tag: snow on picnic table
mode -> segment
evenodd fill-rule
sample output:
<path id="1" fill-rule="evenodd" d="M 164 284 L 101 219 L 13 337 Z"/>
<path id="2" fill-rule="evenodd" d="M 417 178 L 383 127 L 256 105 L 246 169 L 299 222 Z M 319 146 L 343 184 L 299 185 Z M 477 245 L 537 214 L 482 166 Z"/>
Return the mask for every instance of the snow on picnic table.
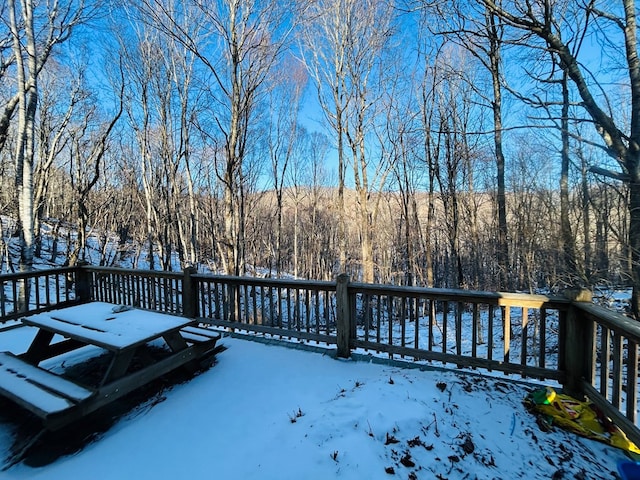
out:
<path id="1" fill-rule="evenodd" d="M 38 468 L 21 463 L 0 474 L 0 479 L 124 479 L 220 478 L 225 479 L 413 479 L 616 478 L 616 461 L 626 458 L 621 450 L 565 432 L 542 433 L 520 402 L 531 388 L 525 384 L 455 372 L 427 371 L 348 360 L 337 360 L 327 355 L 227 337 L 220 342 L 228 348 L 217 355 L 217 365 L 190 380 L 161 392 L 156 399 L 138 407 L 80 451 Z M 0 350 L 24 351 L 34 329 L 21 328 L 0 333 Z M 0 425 L 0 454 L 8 454 L 12 441 L 12 425 Z"/>

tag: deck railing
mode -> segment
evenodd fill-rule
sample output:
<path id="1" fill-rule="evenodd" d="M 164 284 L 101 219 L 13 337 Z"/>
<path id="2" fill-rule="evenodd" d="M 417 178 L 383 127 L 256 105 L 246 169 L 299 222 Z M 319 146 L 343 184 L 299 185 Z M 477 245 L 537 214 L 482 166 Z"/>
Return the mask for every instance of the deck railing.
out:
<path id="1" fill-rule="evenodd" d="M 640 323 L 595 305 L 584 291 L 570 291 L 564 296 L 553 296 L 487 292 L 351 283 L 346 275 L 339 275 L 335 282 L 307 281 L 202 275 L 190 269 L 177 273 L 83 266 L 5 275 L 1 275 L 0 312 L 2 322 L 26 315 L 88 301 L 104 301 L 185 316 L 216 327 L 336 347 L 338 356 L 349 357 L 353 351 L 454 368 L 472 368 L 480 373 L 491 371 L 559 382 L 573 396 L 586 395 L 616 421 L 636 444 L 640 444 L 638 424 L 638 345 L 640 341 Z"/>
<path id="2" fill-rule="evenodd" d="M 4 322 L 22 317 L 26 314 L 34 314 L 54 308 L 61 308 L 77 303 L 76 276 L 79 270 L 75 268 L 58 268 L 46 270 L 6 274 L 0 274 L 0 320 Z"/>

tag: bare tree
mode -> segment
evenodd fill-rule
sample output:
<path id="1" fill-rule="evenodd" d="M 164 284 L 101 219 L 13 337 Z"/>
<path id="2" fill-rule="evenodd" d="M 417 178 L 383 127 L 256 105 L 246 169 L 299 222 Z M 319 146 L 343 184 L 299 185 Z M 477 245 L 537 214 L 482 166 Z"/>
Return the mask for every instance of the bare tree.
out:
<path id="1" fill-rule="evenodd" d="M 505 288 L 508 284 L 509 261 L 507 209 L 506 200 L 505 171 L 506 166 L 504 150 L 503 111 L 503 61 L 502 56 L 504 27 L 500 18 L 487 7 L 480 5 L 480 9 L 472 3 L 455 0 L 434 4 L 435 22 L 442 26 L 429 28 L 467 50 L 479 63 L 489 75 L 491 84 L 490 93 L 485 93 L 482 87 L 477 88 L 477 92 L 491 109 L 493 121 L 492 131 L 495 160 L 496 189 L 495 194 L 495 206 L 497 222 L 496 253 L 499 272 L 497 288 Z"/>
<path id="2" fill-rule="evenodd" d="M 124 90 L 125 86 L 124 71 L 120 68 L 117 89 L 117 106 L 113 115 L 108 118 L 98 106 L 95 98 L 87 97 L 83 103 L 79 120 L 70 127 L 69 152 L 70 157 L 69 171 L 78 221 L 78 238 L 73 250 L 69 251 L 69 265 L 74 266 L 78 260 L 86 261 L 87 231 L 89 225 L 90 215 L 88 204 L 89 196 L 101 177 L 105 155 L 109 147 L 112 134 L 124 110 Z"/>
<path id="3" fill-rule="evenodd" d="M 290 165 L 296 152 L 296 144 L 300 141 L 298 119 L 301 98 L 307 81 L 307 77 L 302 65 L 296 60 L 292 58 L 288 62 L 284 63 L 275 77 L 273 86 L 270 90 L 268 96 L 268 107 L 270 114 L 267 120 L 268 124 L 266 138 L 271 166 L 271 176 L 276 198 L 275 246 L 274 244 L 276 274 L 281 275 L 283 264 L 283 198 Z"/>
<path id="4" fill-rule="evenodd" d="M 218 162 L 218 177 L 223 186 L 224 228 L 216 241 L 225 272 L 236 275 L 244 272 L 245 215 L 244 194 L 244 167 L 253 119 L 258 101 L 269 72 L 278 58 L 291 27 L 290 3 L 273 0 L 261 2 L 253 0 L 222 0 L 214 3 L 195 0 L 179 4 L 169 0 L 143 0 L 138 6 L 143 20 L 181 44 L 193 54 L 209 72 L 213 83 L 211 87 L 212 102 L 210 127 L 218 132 L 209 132 L 213 141 L 222 147 L 214 149 Z"/>
<path id="5" fill-rule="evenodd" d="M 559 59 L 560 65 L 575 86 L 582 101 L 582 105 L 591 118 L 608 154 L 618 161 L 622 171 L 622 176 L 630 189 L 629 208 L 630 221 L 629 236 L 629 246 L 631 251 L 633 292 L 632 297 L 632 312 L 640 319 L 640 60 L 638 56 L 637 27 L 637 8 L 634 0 L 621 0 L 604 5 L 590 1 L 569 11 L 577 16 L 583 15 L 586 23 L 593 18 L 594 27 L 606 30 L 608 38 L 606 47 L 618 48 L 622 51 L 631 98 L 631 117 L 628 125 L 619 117 L 602 94 L 606 92 L 606 86 L 600 83 L 593 85 L 590 74 L 581 63 L 569 42 L 582 41 L 578 38 L 563 39 L 562 28 L 573 19 L 561 17 L 567 10 L 561 10 L 560 6 L 548 1 L 543 2 L 531 9 L 530 2 L 514 1 L 505 6 L 492 0 L 481 0 L 483 4 L 510 26 L 530 33 L 541 40 L 546 48 Z"/>
<path id="6" fill-rule="evenodd" d="M 63 66 L 57 65 L 53 68 L 45 69 L 42 78 L 44 84 L 40 98 L 40 112 L 37 124 L 38 151 L 34 174 L 34 199 L 36 230 L 36 245 L 35 256 L 39 257 L 42 244 L 39 224 L 42 220 L 46 204 L 49 199 L 50 189 L 53 177 L 52 171 L 61 157 L 69 141 L 68 128 L 78 105 L 87 95 L 87 91 L 82 84 L 82 80 L 86 67 L 76 66 L 78 74 L 74 74 Z M 55 228 L 54 235 L 57 230 L 58 222 Z"/>
<path id="7" fill-rule="evenodd" d="M 361 256 L 361 275 L 364 282 L 374 282 L 374 233 L 377 205 L 372 193 L 383 185 L 390 168 L 383 158 L 377 158 L 369 148 L 369 142 L 374 140 L 374 126 L 382 96 L 385 73 L 386 50 L 392 33 L 393 4 L 377 0 L 326 0 L 313 3 L 308 12 L 308 19 L 304 27 L 303 39 L 309 52 L 307 64 L 317 87 L 319 101 L 329 125 L 336 135 L 336 145 L 338 153 L 339 189 L 339 201 L 342 207 L 341 220 L 341 234 L 347 234 L 344 222 L 344 170 L 348 158 L 352 168 L 356 197 Z M 345 270 L 346 242 L 343 240 L 340 269 Z"/>

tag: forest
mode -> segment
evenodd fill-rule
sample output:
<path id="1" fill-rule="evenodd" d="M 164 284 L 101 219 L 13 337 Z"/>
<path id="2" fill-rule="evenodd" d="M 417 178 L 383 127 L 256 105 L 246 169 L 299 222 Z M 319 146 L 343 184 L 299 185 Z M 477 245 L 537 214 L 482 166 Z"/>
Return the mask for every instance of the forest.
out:
<path id="1" fill-rule="evenodd" d="M 631 311 L 640 312 L 640 68 L 637 45 L 637 8 L 631 0 L 0 0 L 0 197 L 2 272 L 32 269 L 35 257 L 74 266 L 79 262 L 169 270 L 194 265 L 223 274 L 328 279 L 343 271 L 360 282 L 509 291 L 554 291 L 570 286 L 625 285 L 634 287 Z M 9 255 L 12 247 L 20 251 L 19 261 Z"/>

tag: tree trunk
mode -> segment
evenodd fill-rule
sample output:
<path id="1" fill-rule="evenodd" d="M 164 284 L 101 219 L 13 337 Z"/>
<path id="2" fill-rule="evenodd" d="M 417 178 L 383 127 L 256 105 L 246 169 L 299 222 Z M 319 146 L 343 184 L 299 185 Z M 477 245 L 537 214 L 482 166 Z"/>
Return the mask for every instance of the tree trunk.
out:
<path id="1" fill-rule="evenodd" d="M 574 242 L 569 215 L 569 176 L 570 156 L 569 151 L 570 147 L 569 140 L 569 92 L 567 82 L 568 78 L 566 72 L 563 72 L 562 85 L 562 94 L 563 100 L 562 104 L 561 127 L 562 146 L 561 151 L 560 201 L 560 227 L 561 233 L 564 270 L 568 276 L 567 280 L 571 286 L 577 275 L 577 269 Z"/>
<path id="2" fill-rule="evenodd" d="M 631 251 L 631 257 L 633 289 L 631 304 L 631 308 L 636 318 L 640 320 L 640 168 L 636 168 L 636 171 L 632 172 L 632 179 L 629 185 L 629 231 L 628 235 L 629 241 L 629 247 Z M 635 151 L 634 154 L 636 166 L 640 163 L 640 152 Z M 628 159 L 627 164 L 631 163 Z"/>
<path id="3" fill-rule="evenodd" d="M 492 109 L 494 124 L 494 144 L 496 160 L 496 169 L 497 191 L 496 196 L 498 227 L 498 234 L 497 257 L 499 272 L 499 279 L 498 290 L 508 287 L 509 262 L 507 213 L 506 204 L 505 159 L 503 151 L 502 100 L 501 71 L 501 35 L 499 31 L 501 27 L 497 24 L 495 15 L 487 8 L 485 13 L 489 43 L 489 69 L 491 74 L 493 93 Z"/>

